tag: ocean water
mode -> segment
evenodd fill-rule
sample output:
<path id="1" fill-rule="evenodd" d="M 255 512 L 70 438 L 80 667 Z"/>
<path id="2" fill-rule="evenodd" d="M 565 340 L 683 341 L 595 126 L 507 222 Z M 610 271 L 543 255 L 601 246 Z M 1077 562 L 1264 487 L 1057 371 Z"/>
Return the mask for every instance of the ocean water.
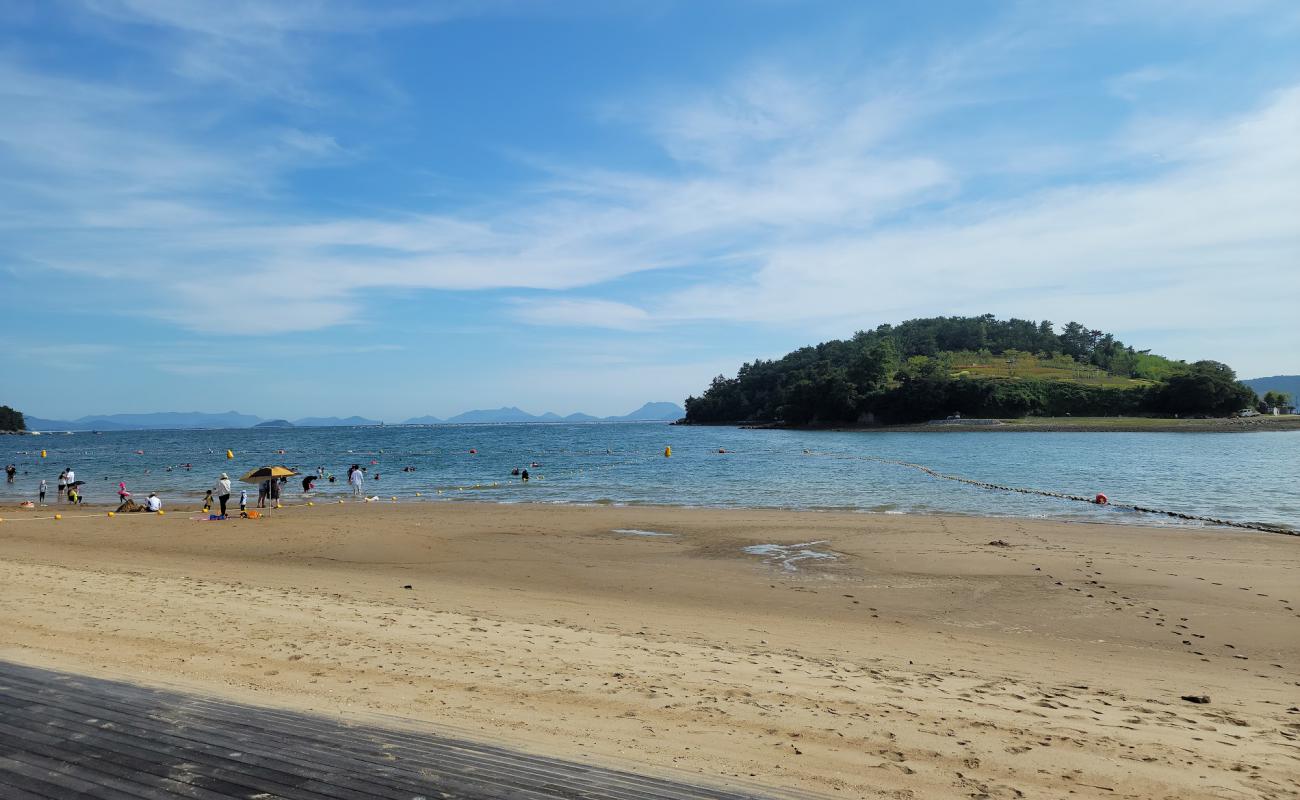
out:
<path id="1" fill-rule="evenodd" d="M 457 501 L 634 504 L 848 510 L 875 513 L 948 513 L 1070 519 L 1168 525 L 1189 523 L 1087 504 L 977 488 L 872 459 L 897 459 L 985 482 L 1091 496 L 1102 491 L 1114 501 L 1233 520 L 1300 527 L 1300 432 L 1226 433 L 851 432 L 756 430 L 629 423 L 573 425 L 558 424 L 212 430 L 82 433 L 0 438 L 0 460 L 19 467 L 16 484 L 0 483 L 0 502 L 34 498 L 40 477 L 49 480 L 51 497 L 61 468 L 74 467 L 88 503 L 114 503 L 117 481 L 124 481 L 137 498 L 155 490 L 175 509 L 201 495 L 223 470 L 234 479 L 260 464 L 283 464 L 306 472 L 323 465 L 338 483 L 317 482 L 316 500 L 349 496 L 345 469 L 354 462 L 367 467 L 366 493 L 407 502 Z M 513 468 L 528 468 L 534 479 L 526 484 L 509 474 Z M 300 498 L 301 486 L 291 479 L 285 498 Z"/>

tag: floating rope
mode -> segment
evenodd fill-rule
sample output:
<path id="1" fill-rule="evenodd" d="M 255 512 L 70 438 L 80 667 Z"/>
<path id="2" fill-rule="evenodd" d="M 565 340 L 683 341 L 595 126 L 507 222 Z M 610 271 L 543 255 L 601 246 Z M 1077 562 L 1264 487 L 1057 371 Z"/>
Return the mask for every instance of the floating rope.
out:
<path id="1" fill-rule="evenodd" d="M 938 479 L 952 481 L 986 489 L 1047 497 L 1097 505 L 1103 505 L 1091 498 L 1058 492 L 979 481 L 961 476 L 942 473 L 926 466 L 905 461 L 869 456 L 847 456 L 852 458 L 914 469 Z M 1162 515 L 1188 521 L 1198 521 L 1220 526 L 1296 536 L 1300 536 L 1300 531 L 1264 523 L 1242 522 L 1136 505 L 1106 502 L 1105 505 L 1147 514 Z"/>

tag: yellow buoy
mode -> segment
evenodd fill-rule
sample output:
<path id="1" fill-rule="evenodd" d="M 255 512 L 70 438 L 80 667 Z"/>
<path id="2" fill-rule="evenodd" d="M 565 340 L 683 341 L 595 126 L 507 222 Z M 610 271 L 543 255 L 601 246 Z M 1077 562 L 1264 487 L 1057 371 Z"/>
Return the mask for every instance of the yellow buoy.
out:
<path id="1" fill-rule="evenodd" d="M 664 454 L 665 457 L 671 457 L 672 453 L 672 450 L 670 446 L 669 447 L 665 447 Z"/>
<path id="2" fill-rule="evenodd" d="M 234 458 L 234 456 L 232 450 L 228 449 L 226 452 L 226 458 L 229 460 Z"/>
<path id="3" fill-rule="evenodd" d="M 345 501 L 343 499 L 339 499 L 338 502 L 338 504 L 344 504 Z"/>
<path id="4" fill-rule="evenodd" d="M 62 519 L 62 515 L 57 513 L 53 516 L 55 520 L 60 520 Z"/>
<path id="5" fill-rule="evenodd" d="M 416 497 L 422 496 L 422 493 L 416 491 L 415 496 L 418 496 Z"/>
<path id="6" fill-rule="evenodd" d="M 115 514 L 113 511 L 109 511 L 108 513 L 107 511 L 107 517 L 111 518 L 115 516 Z"/>
<path id="7" fill-rule="evenodd" d="M 47 451 L 43 449 L 41 452 L 41 457 L 46 459 L 47 455 Z"/>
<path id="8" fill-rule="evenodd" d="M 392 495 L 390 499 L 393 501 L 397 501 L 397 497 Z"/>
<path id="9" fill-rule="evenodd" d="M 314 502 L 310 501 L 308 501 L 306 505 L 311 506 L 315 505 L 314 504 Z"/>
<path id="10" fill-rule="evenodd" d="M 165 513 L 164 509 L 159 509 L 156 513 L 160 516 L 164 515 Z"/>

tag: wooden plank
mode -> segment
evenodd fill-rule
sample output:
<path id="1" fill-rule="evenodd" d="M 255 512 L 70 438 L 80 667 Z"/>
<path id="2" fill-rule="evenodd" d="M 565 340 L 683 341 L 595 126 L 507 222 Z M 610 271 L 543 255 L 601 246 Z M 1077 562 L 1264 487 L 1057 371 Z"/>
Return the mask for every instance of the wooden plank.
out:
<path id="1" fill-rule="evenodd" d="M 0 662 L 0 797 L 27 800 L 59 800 L 73 796 L 159 800 L 172 796 L 204 800 L 226 797 L 266 797 L 265 792 L 291 800 L 407 800 L 419 796 L 489 800 L 614 799 L 621 800 L 754 800 L 759 794 L 696 786 L 573 762 L 514 752 L 504 747 L 467 742 L 430 733 L 349 724 L 315 715 L 263 708 Z"/>
<path id="2" fill-rule="evenodd" d="M 418 769 L 424 771 L 433 765 L 440 773 L 435 781 L 425 777 L 422 782 L 439 785 L 445 790 L 469 791 L 470 785 L 482 792 L 496 786 L 494 797 L 542 798 L 559 795 L 581 797 L 632 796 L 623 791 L 614 796 L 611 792 L 615 787 L 591 780 L 585 787 L 555 782 L 554 774 L 536 770 L 525 776 L 534 785 L 547 787 L 541 793 L 516 786 L 505 780 L 509 765 L 508 761 L 499 766 L 495 763 L 470 760 L 465 768 L 449 772 L 449 765 L 440 759 L 431 764 L 426 760 Z M 44 715 L 64 718 L 73 732 L 89 719 L 112 723 L 120 728 L 131 721 L 131 712 L 120 711 L 108 702 L 86 706 L 76 698 L 64 697 L 64 707 L 37 706 Z M 313 770 L 322 770 L 328 759 L 338 760 L 338 751 L 334 749 L 310 750 L 299 763 Z M 220 741 L 221 734 L 199 732 L 203 740 L 194 742 L 199 745 L 216 743 L 225 745 L 222 749 L 248 750 L 248 743 L 245 739 Z M 121 730 L 122 734 L 172 741 L 176 731 L 155 727 L 146 729 Z M 11 685 L 10 697 L 30 696 L 31 702 L 39 704 L 47 698 L 45 693 L 20 690 Z M 279 759 L 299 752 L 294 742 L 283 739 L 278 742 Z M 364 772 L 394 768 L 392 764 L 371 762 L 354 767 Z M 372 776 L 364 785 L 372 797 L 381 794 Z M 418 772 L 401 785 L 399 797 L 408 797 L 411 779 L 417 779 Z M 136 717 L 137 721 L 152 722 L 152 717 Z M 660 797 L 680 796 L 675 792 L 656 795 Z M 280 794 L 286 791 L 281 787 L 275 787 Z M 237 723 L 241 725 L 246 721 L 240 718 Z M 191 735 L 187 727 L 185 735 Z M 700 794 L 682 796 L 706 796 Z"/>
<path id="3" fill-rule="evenodd" d="M 53 708 L 41 709 L 46 726 L 70 738 L 76 735 L 76 745 L 140 760 L 153 757 L 155 774 L 169 774 L 175 764 L 191 764 L 202 770 L 180 779 L 193 785 L 216 789 L 220 797 L 269 791 L 281 797 L 314 800 L 321 798 L 350 800 L 358 787 L 367 789 L 369 797 L 410 798 L 411 784 L 385 791 L 372 779 L 356 781 L 356 786 L 344 787 L 344 791 L 333 792 L 312 774 L 329 769 L 320 762 L 305 763 L 298 773 L 289 773 L 259 764 L 262 759 L 243 751 L 238 759 L 227 756 L 233 751 L 228 747 L 215 748 L 220 755 L 207 756 L 202 751 L 203 742 L 178 740 L 161 729 L 150 730 L 117 724 L 110 730 L 79 724 L 85 717 Z M 313 783 L 313 789 L 296 789 Z M 223 785 L 215 786 L 213 781 L 221 781 Z"/>
<path id="4" fill-rule="evenodd" d="M 328 753 L 320 753 L 321 759 L 300 762 L 306 769 L 304 776 L 319 772 L 323 776 L 310 781 L 299 792 L 287 784 L 282 773 L 248 769 L 249 763 L 258 759 L 248 752 L 248 742 L 229 742 L 221 751 L 243 748 L 238 772 L 223 768 L 222 761 L 197 758 L 195 752 L 185 752 L 186 758 L 208 767 L 202 778 L 220 778 L 245 784 L 242 788 L 257 786 L 283 797 L 314 800 L 324 797 L 353 799 L 360 790 L 366 798 L 382 797 L 409 798 L 412 793 L 448 792 L 458 796 L 538 800 L 558 796 L 601 796 L 567 791 L 551 792 L 517 788 L 495 782 L 491 775 L 421 775 L 429 766 L 412 769 L 403 781 L 386 790 L 374 777 L 375 768 L 388 766 L 381 764 L 363 764 L 356 767 L 356 773 L 369 776 L 363 780 L 353 780 L 337 774 L 335 766 L 324 760 Z M 205 745 L 200 741 L 178 740 L 162 728 L 150 729 L 134 728 L 109 719 L 123 716 L 107 708 L 73 710 L 37 705 L 32 707 L 46 723 L 70 736 L 77 735 L 86 740 L 102 729 L 85 721 L 90 719 L 115 726 L 105 734 L 109 742 L 104 746 L 113 748 L 121 741 L 147 746 L 151 738 L 159 741 L 165 747 L 176 740 L 186 745 Z M 158 750 L 159 759 L 176 755 L 171 750 Z M 281 740 L 277 745 L 281 750 L 293 744 Z M 342 786 L 337 783 L 341 778 L 347 783 Z"/>
<path id="5" fill-rule="evenodd" d="M 0 759 L 0 768 L 28 779 L 26 783 L 32 789 L 45 786 L 50 788 L 39 790 L 51 792 L 53 798 L 83 797 L 98 800 L 139 800 L 138 796 L 106 785 L 98 781 L 90 781 L 64 772 L 59 762 L 32 755 L 25 755 L 21 758 L 5 757 Z"/>
<path id="6" fill-rule="evenodd" d="M 141 796 L 151 798 L 188 797 L 197 800 L 220 800 L 234 793 L 258 790 L 256 785 L 197 786 L 174 777 L 176 765 L 120 747 L 101 747 L 93 737 L 70 735 L 56 728 L 61 737 L 31 730 L 16 729 L 0 720 L 0 749 L 12 757 L 24 752 L 36 753 L 47 758 L 98 771 L 139 784 Z"/>
<path id="7" fill-rule="evenodd" d="M 585 789 L 598 789 L 602 796 L 606 796 L 612 784 L 624 784 L 620 787 L 630 797 L 643 794 L 638 789 L 647 787 L 655 790 L 645 797 L 691 797 L 714 796 L 714 792 L 692 787 L 688 790 L 682 791 L 663 783 L 624 773 L 610 772 L 595 774 L 591 768 L 580 765 L 567 765 L 563 789 L 580 793 Z M 491 768 L 496 776 L 518 769 L 520 760 L 538 768 L 541 774 L 523 775 L 525 779 L 554 781 L 557 777 L 556 762 L 535 757 L 525 757 L 502 750 L 503 760 Z M 462 743 L 440 745 L 437 754 L 443 767 L 449 766 L 445 761 L 467 751 L 476 761 L 467 766 L 472 772 L 479 772 L 486 766 L 483 756 L 492 754 L 500 749 L 476 746 L 469 751 Z M 328 745 L 332 754 L 337 754 L 337 722 L 323 728 L 321 735 L 333 737 Z M 384 749 L 390 755 L 411 750 L 409 741 L 403 741 L 397 746 L 389 746 Z M 303 731 L 302 718 L 280 713 L 281 718 L 296 722 L 295 734 Z M 575 777 L 593 775 L 594 779 L 574 781 Z M 393 739 L 393 732 L 383 731 L 383 739 Z M 172 713 L 178 721 L 185 715 Z M 187 705 L 197 702 L 208 704 L 208 701 L 188 701 Z M 237 719 L 234 724 L 242 724 L 245 720 Z M 427 747 L 418 750 L 428 751 Z"/>

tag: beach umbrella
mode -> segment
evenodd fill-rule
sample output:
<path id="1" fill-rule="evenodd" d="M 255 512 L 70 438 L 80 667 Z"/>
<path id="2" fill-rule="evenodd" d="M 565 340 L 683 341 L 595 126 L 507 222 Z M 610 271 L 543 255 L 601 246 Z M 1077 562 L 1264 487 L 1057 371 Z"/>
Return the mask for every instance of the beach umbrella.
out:
<path id="1" fill-rule="evenodd" d="M 240 479 L 242 482 L 255 484 L 268 480 L 293 476 L 299 473 L 283 466 L 275 465 L 260 467 L 249 472 Z"/>
<path id="2" fill-rule="evenodd" d="M 78 486 L 83 485 L 87 482 L 79 480 L 75 481 L 70 484 L 67 485 L 71 486 Z"/>

